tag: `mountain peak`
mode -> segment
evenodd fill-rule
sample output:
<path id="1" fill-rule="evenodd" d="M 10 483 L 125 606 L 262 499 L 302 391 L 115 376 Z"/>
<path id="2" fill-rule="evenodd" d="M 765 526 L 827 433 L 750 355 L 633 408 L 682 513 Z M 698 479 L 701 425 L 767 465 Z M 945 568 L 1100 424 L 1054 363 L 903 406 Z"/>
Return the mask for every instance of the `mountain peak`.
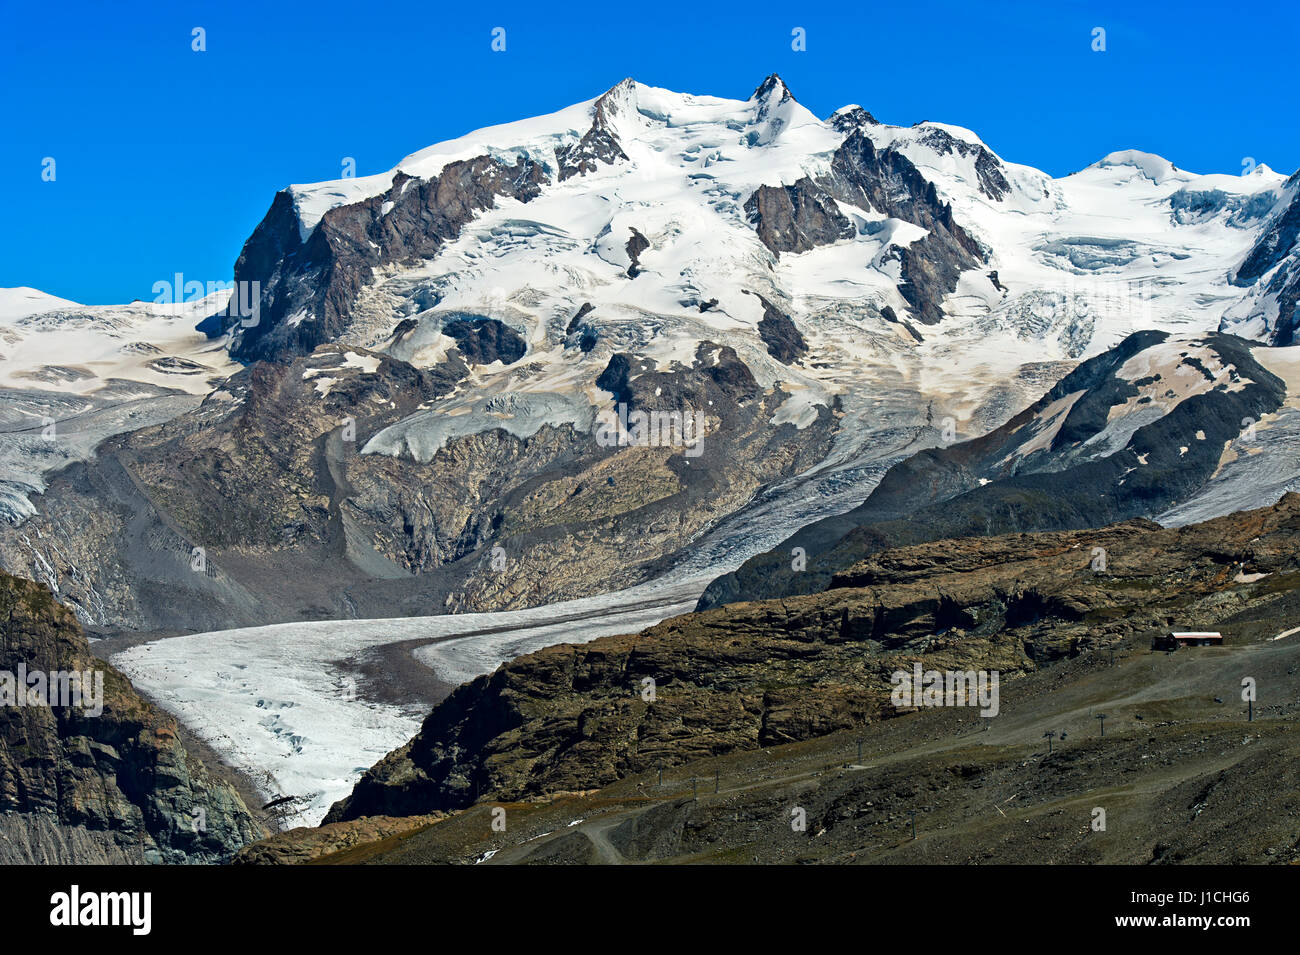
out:
<path id="1" fill-rule="evenodd" d="M 1156 154 L 1134 149 L 1113 151 L 1086 169 L 1105 169 L 1117 167 L 1127 167 L 1135 169 L 1143 176 L 1158 185 L 1181 172 L 1172 162 Z"/>
<path id="2" fill-rule="evenodd" d="M 843 132 L 865 125 L 880 125 L 879 121 L 868 111 L 856 104 L 851 104 L 837 110 L 830 118 L 829 122 L 838 129 Z"/>
<path id="3" fill-rule="evenodd" d="M 772 73 L 766 77 L 750 96 L 750 100 L 766 100 L 774 97 L 778 103 L 795 98 L 778 74 Z"/>
<path id="4" fill-rule="evenodd" d="M 637 93 L 637 82 L 630 76 L 623 79 L 603 93 L 596 101 L 596 107 L 600 108 L 603 104 L 611 104 L 624 103 L 630 101 L 635 102 Z"/>
<path id="5" fill-rule="evenodd" d="M 613 132 L 612 127 L 617 125 L 618 121 L 634 117 L 637 111 L 637 84 L 633 78 L 627 76 L 596 99 L 593 109 L 593 119 L 596 126 L 608 128 Z"/>
<path id="6" fill-rule="evenodd" d="M 78 303 L 52 295 L 31 287 L 20 286 L 12 288 L 0 288 L 0 319 L 14 319 L 66 308 L 81 308 Z"/>

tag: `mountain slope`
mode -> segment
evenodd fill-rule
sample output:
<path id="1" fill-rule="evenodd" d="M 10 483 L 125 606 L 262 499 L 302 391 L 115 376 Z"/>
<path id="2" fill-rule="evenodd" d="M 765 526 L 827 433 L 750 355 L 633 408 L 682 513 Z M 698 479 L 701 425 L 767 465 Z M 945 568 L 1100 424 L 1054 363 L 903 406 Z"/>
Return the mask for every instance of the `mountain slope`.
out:
<path id="1" fill-rule="evenodd" d="M 431 712 L 416 738 L 367 771 L 350 796 L 333 807 L 326 824 L 373 815 L 408 815 L 465 808 L 483 800 L 506 803 L 602 786 L 661 767 L 820 737 L 903 715 L 891 701 L 891 673 L 919 663 L 927 670 L 997 670 L 1009 696 L 1021 675 L 1060 661 L 1158 634 L 1168 627 L 1200 629 L 1253 613 L 1250 633 L 1286 624 L 1300 569 L 1300 495 L 1290 494 L 1272 507 L 1171 530 L 1138 520 L 1094 530 L 951 540 L 882 552 L 836 578 L 822 594 L 734 605 L 671 619 L 640 634 L 552 647 L 520 658 L 461 687 Z M 1093 547 L 1103 547 L 1111 557 L 1104 571 L 1093 566 Z"/>
<path id="2" fill-rule="evenodd" d="M 11 523 L 21 521 L 36 511 L 31 498 L 45 490 L 47 477 L 74 462 L 91 458 L 98 443 L 110 436 L 164 421 L 193 407 L 238 367 L 220 340 L 213 340 L 196 330 L 196 324 L 226 305 L 230 293 L 223 291 L 178 304 L 135 303 L 123 306 L 84 306 L 29 289 L 0 289 L 0 480 L 0 517 Z"/>
<path id="3" fill-rule="evenodd" d="M 1084 362 L 1034 404 L 1000 427 L 975 440 L 920 452 L 894 466 L 859 508 L 806 527 L 777 547 L 713 582 L 700 601 L 701 610 L 733 601 L 816 592 L 836 573 L 879 548 L 955 536 L 1088 527 L 1133 517 L 1155 517 L 1206 492 L 1229 450 L 1252 454 L 1256 436 L 1251 424 L 1286 409 L 1288 385 L 1258 362 L 1244 340 L 1215 333 L 1198 339 L 1176 339 L 1159 332 L 1139 332 L 1110 351 Z M 1288 464 L 1290 480 L 1300 479 L 1300 461 Z"/>
<path id="4" fill-rule="evenodd" d="M 1295 344 L 1300 333 L 1300 313 L 1296 310 L 1300 299 L 1300 172 L 1288 179 L 1263 232 L 1232 276 L 1233 283 L 1248 290 L 1243 300 L 1225 314 L 1222 329 L 1253 337 L 1262 337 L 1274 344 L 1286 346 Z"/>
<path id="5" fill-rule="evenodd" d="M 229 784 L 218 780 L 179 741 L 175 722 L 136 694 L 128 681 L 114 668 L 92 656 L 74 617 L 40 585 L 0 573 L 0 673 L 6 676 L 10 698 L 0 710 L 0 856 L 5 864 L 167 863 L 227 861 L 240 846 L 266 833 Z M 55 698 L 55 675 L 76 673 L 85 675 L 81 697 Z M 25 703 L 13 703 L 15 691 L 28 698 Z"/>

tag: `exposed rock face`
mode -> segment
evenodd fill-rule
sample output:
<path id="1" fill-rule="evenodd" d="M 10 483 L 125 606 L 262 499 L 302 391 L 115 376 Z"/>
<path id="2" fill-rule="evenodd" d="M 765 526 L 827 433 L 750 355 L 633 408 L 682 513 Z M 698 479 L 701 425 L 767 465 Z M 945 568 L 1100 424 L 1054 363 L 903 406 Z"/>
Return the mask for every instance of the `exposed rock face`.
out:
<path id="1" fill-rule="evenodd" d="M 631 236 L 625 246 L 630 263 L 626 272 L 628 278 L 636 278 L 641 272 L 639 260 L 640 254 L 651 247 L 647 238 L 635 229 L 631 229 Z"/>
<path id="2" fill-rule="evenodd" d="M 596 325 L 583 321 L 594 309 L 594 305 L 586 301 L 578 310 L 570 321 L 565 332 L 565 348 L 575 345 L 585 354 L 591 352 L 596 346 L 600 338 Z"/>
<path id="3" fill-rule="evenodd" d="M 573 177 L 587 174 L 596 170 L 599 166 L 628 161 L 614 129 L 614 123 L 619 113 L 627 108 L 625 103 L 633 93 L 634 80 L 627 78 L 600 97 L 594 106 L 592 126 L 576 144 L 556 149 L 558 181 L 562 182 Z"/>
<path id="4" fill-rule="evenodd" d="M 503 195 L 526 203 L 538 195 L 547 176 L 543 167 L 521 156 L 512 167 L 489 156 L 450 163 L 432 180 L 418 180 L 399 172 L 383 195 L 328 210 L 304 243 L 288 192 L 278 194 L 269 212 L 248 240 L 234 268 L 235 283 L 257 283 L 262 293 L 256 326 L 236 330 L 232 354 L 241 359 L 281 359 L 307 353 L 338 336 L 346 327 L 349 310 L 360 290 L 372 279 L 376 268 L 393 263 L 409 263 L 432 257 L 446 242 L 455 238 L 465 224 Z"/>
<path id="5" fill-rule="evenodd" d="M 1278 265 L 1286 254 L 1293 250 L 1300 235 L 1300 193 L 1276 217 L 1245 258 L 1234 277 L 1235 283 L 1242 286 L 1252 284 Z M 1300 172 L 1288 180 L 1288 189 L 1300 184 Z"/>
<path id="6" fill-rule="evenodd" d="M 527 350 L 527 344 L 517 332 L 497 319 L 478 318 L 473 320 L 457 319 L 447 323 L 443 329 L 443 333 L 456 340 L 457 348 L 464 360 L 470 364 L 487 364 L 497 361 L 510 364 L 522 358 Z"/>
<path id="7" fill-rule="evenodd" d="M 586 316 L 594 310 L 594 306 L 589 302 L 584 302 L 570 321 L 566 329 L 566 336 L 570 336 L 581 327 L 581 323 Z"/>
<path id="8" fill-rule="evenodd" d="M 959 139 L 940 127 L 930 127 L 921 141 L 941 155 L 955 154 L 964 158 L 975 157 L 975 165 L 980 191 L 991 200 L 1001 200 L 1011 192 L 1011 187 L 1006 178 L 1000 161 L 983 145 Z"/>
<path id="9" fill-rule="evenodd" d="M 892 148 L 878 149 L 862 130 L 876 121 L 861 109 L 838 113 L 831 122 L 847 136 L 833 158 L 830 174 L 817 181 L 806 176 L 789 186 L 761 186 L 743 206 L 761 241 L 775 253 L 799 253 L 853 237 L 856 229 L 836 204 L 838 200 L 915 224 L 927 230 L 926 236 L 897 250 L 901 265 L 900 292 L 923 323 L 936 324 L 943 318 L 942 297 L 955 289 L 959 274 L 986 261 L 986 253 L 954 219 L 951 207 L 940 200 L 934 186 L 905 155 Z M 1011 191 L 997 159 L 987 149 L 959 140 L 937 128 L 927 134 L 927 145 L 943 154 L 955 151 L 965 157 L 974 155 L 981 191 L 997 200 Z"/>
<path id="10" fill-rule="evenodd" d="M 7 864 L 172 863 L 227 861 L 239 847 L 266 834 L 230 784 L 217 780 L 179 741 L 175 722 L 139 696 L 119 671 L 92 656 L 73 615 L 38 584 L 0 573 L 0 673 L 97 673 L 102 680 L 103 698 L 93 701 L 84 693 L 78 706 L 47 705 L 76 699 L 44 697 L 45 702 L 0 706 L 0 862 Z"/>
<path id="11" fill-rule="evenodd" d="M 758 296 L 763 305 L 764 315 L 758 325 L 759 334 L 771 355 L 778 360 L 786 364 L 792 364 L 800 359 L 808 350 L 808 345 L 791 318 L 762 296 Z"/>
<path id="12" fill-rule="evenodd" d="M 630 387 L 630 377 L 634 356 L 621 352 L 613 355 L 605 369 L 596 380 L 597 387 L 610 392 L 614 397 L 615 403 L 628 403 L 633 397 Z"/>
<path id="13" fill-rule="evenodd" d="M 1254 314 L 1268 325 L 1268 341 L 1273 345 L 1286 346 L 1296 344 L 1300 339 L 1300 200 L 1300 172 L 1289 179 L 1283 192 L 1290 200 L 1275 216 L 1231 278 L 1235 286 L 1248 287 L 1263 282 L 1262 294 L 1257 301 Z"/>
<path id="14" fill-rule="evenodd" d="M 832 575 L 880 548 L 956 536 L 1094 526 L 1138 516 L 1153 517 L 1202 488 L 1216 471 L 1226 446 L 1241 437 L 1243 419 L 1257 420 L 1282 406 L 1287 386 L 1254 360 L 1246 343 L 1232 336 L 1210 335 L 1201 342 L 1175 346 L 1162 332 L 1142 332 L 1077 367 L 1035 404 L 997 429 L 976 440 L 919 452 L 891 468 L 866 501 L 853 511 L 809 525 L 779 546 L 712 582 L 700 601 L 700 610 L 734 601 L 813 592 L 826 586 Z M 798 546 L 807 553 L 807 568 L 793 571 L 790 554 Z"/>
<path id="15" fill-rule="evenodd" d="M 469 369 L 457 357 L 427 371 L 361 350 L 326 347 L 289 365 L 260 363 L 235 376 L 191 414 L 103 443 L 96 458 L 60 473 L 42 498 L 42 512 L 22 528 L 0 528 L 0 566 L 32 569 L 88 624 L 107 629 L 210 629 L 273 622 L 287 611 L 295 617 L 348 616 L 346 589 L 355 579 L 387 572 L 373 563 L 349 578 L 349 552 L 364 555 L 340 511 L 346 493 L 346 460 L 385 414 L 411 412 L 422 402 L 449 391 Z"/>
<path id="16" fill-rule="evenodd" d="M 788 252 L 804 252 L 854 235 L 854 227 L 838 208 L 833 198 L 819 188 L 810 178 L 806 176 L 789 186 L 761 186 L 746 202 L 744 208 L 764 244 L 775 253 Z"/>
<path id="17" fill-rule="evenodd" d="M 1245 602 L 1295 582 L 1300 571 L 1300 495 L 1289 494 L 1275 506 L 1174 530 L 1139 520 L 1095 530 L 945 541 L 883 552 L 839 575 L 824 594 L 744 604 L 673 618 L 638 635 L 604 638 L 579 646 L 556 646 L 522 657 L 462 687 L 432 711 L 416 738 L 369 770 L 348 798 L 333 806 L 327 823 L 380 814 L 406 815 L 462 808 L 480 799 L 509 800 L 600 786 L 658 766 L 817 737 L 896 714 L 888 699 L 891 673 L 920 661 L 927 670 L 997 669 L 1003 678 L 1170 623 L 1205 625 L 1239 611 Z M 1109 555 L 1105 571 L 1093 569 L 1098 546 Z"/>
<path id="18" fill-rule="evenodd" d="M 768 74 L 750 96 L 750 100 L 757 100 L 763 103 L 765 110 L 794 99 L 793 95 L 785 85 L 779 74 Z"/>
<path id="19" fill-rule="evenodd" d="M 467 439 L 433 461 L 438 473 L 404 493 L 400 510 L 414 523 L 432 514 L 437 523 L 413 534 L 411 545 L 447 541 L 447 530 L 460 532 L 457 544 L 467 575 L 447 606 L 474 610 L 534 605 L 564 596 L 576 596 L 644 580 L 664 559 L 770 482 L 802 471 L 827 452 L 837 422 L 829 410 L 796 434 L 791 424 L 772 429 L 769 421 L 788 394 L 778 388 L 766 394 L 731 347 L 701 344 L 690 368 L 661 369 L 651 360 L 628 353 L 614 354 L 598 386 L 609 390 L 629 414 L 680 414 L 703 423 L 703 439 L 698 447 L 655 441 L 643 446 L 605 447 L 598 441 L 599 424 L 589 433 L 549 427 L 521 442 L 500 433 Z M 500 545 L 509 556 L 508 573 L 491 573 L 486 551 Z M 477 453 L 490 449 L 494 464 L 465 467 L 464 455 Z M 366 468 L 392 468 L 392 460 L 367 455 Z M 413 553 L 392 552 L 397 560 L 414 565 Z M 392 482 L 377 482 L 375 488 L 385 487 L 392 502 Z M 460 484 L 473 479 L 472 491 Z"/>
<path id="20" fill-rule="evenodd" d="M 195 412 L 103 444 L 96 459 L 59 474 L 42 499 L 42 511 L 21 528 L 0 525 L 0 565 L 41 575 L 89 624 L 107 629 L 217 629 L 291 620 L 425 614 L 529 606 L 643 581 L 696 535 L 739 507 L 765 485 L 811 467 L 829 448 L 838 420 L 831 408 L 800 430 L 770 422 L 788 394 L 778 387 L 765 392 L 732 348 L 703 343 L 691 366 L 664 370 L 632 352 L 614 354 L 600 382 L 633 412 L 702 415 L 705 439 L 697 452 L 672 441 L 644 446 L 607 446 L 597 440 L 595 422 L 545 423 L 520 436 L 503 427 L 455 437 L 427 453 L 408 444 L 389 453 L 362 453 L 384 428 L 446 396 L 470 371 L 458 355 L 462 346 L 476 362 L 509 361 L 523 346 L 502 324 L 466 322 L 446 362 L 423 370 L 388 355 L 332 345 L 289 363 L 260 363 L 233 378 Z M 483 407 L 488 421 L 508 419 L 524 398 L 507 392 Z M 490 552 L 499 545 L 508 553 L 508 572 L 494 570 Z M 524 358 L 511 367 L 521 383 L 532 373 Z"/>
<path id="21" fill-rule="evenodd" d="M 899 251 L 902 280 L 898 289 L 924 324 L 937 324 L 943 317 L 941 303 L 944 295 L 954 290 L 960 272 L 983 264 L 987 257 L 974 238 L 954 220 L 951 207 L 940 200 L 935 187 L 905 155 L 891 148 L 878 149 L 859 127 L 849 134 L 834 155 L 830 173 L 817 184 L 830 196 L 864 209 L 871 209 L 922 227 L 929 234 Z"/>
<path id="22" fill-rule="evenodd" d="M 862 125 L 880 125 L 879 121 L 868 111 L 859 106 L 846 107 L 836 112 L 830 119 L 831 124 L 841 132 L 848 133 Z"/>

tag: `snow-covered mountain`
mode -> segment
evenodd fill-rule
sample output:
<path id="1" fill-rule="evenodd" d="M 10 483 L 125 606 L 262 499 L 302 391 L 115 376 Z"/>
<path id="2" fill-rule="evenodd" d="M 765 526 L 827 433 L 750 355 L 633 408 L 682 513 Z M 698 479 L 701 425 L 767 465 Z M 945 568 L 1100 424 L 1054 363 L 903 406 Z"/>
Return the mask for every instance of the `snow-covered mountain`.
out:
<path id="1" fill-rule="evenodd" d="M 858 106 L 845 107 L 823 122 L 798 103 L 777 76 L 768 78 L 746 102 L 680 94 L 625 80 L 599 98 L 540 118 L 490 128 L 420 151 L 382 175 L 287 188 L 244 249 L 235 278 L 262 283 L 265 322 L 237 333 L 236 355 L 275 358 L 339 338 L 372 348 L 386 342 L 398 317 L 415 319 L 418 328 L 402 340 L 409 353 L 437 353 L 441 326 L 458 315 L 498 317 L 526 338 L 529 358 L 567 365 L 596 359 L 564 354 L 581 340 L 570 327 L 579 311 L 610 342 L 648 344 L 668 358 L 682 336 L 755 338 L 767 304 L 788 316 L 819 360 L 856 329 L 867 351 L 925 344 L 924 324 L 944 324 L 941 344 L 1043 342 L 1047 357 L 1074 358 L 1101 350 L 1136 328 L 1216 330 L 1232 305 L 1251 313 L 1239 282 L 1264 271 L 1242 263 L 1271 228 L 1292 244 L 1294 229 L 1277 226 L 1288 202 L 1283 177 L 1260 165 L 1247 176 L 1195 176 L 1150 153 L 1119 152 L 1060 180 L 999 158 L 971 131 L 933 122 L 905 128 L 882 125 Z M 818 391 L 835 390 L 834 375 L 814 373 L 810 359 L 801 370 Z M 1275 335 L 1288 319 L 1257 332 Z"/>
<path id="2" fill-rule="evenodd" d="M 1223 324 L 1224 329 L 1247 337 L 1264 339 L 1278 345 L 1293 345 L 1300 341 L 1300 251 L 1300 172 L 1291 176 L 1269 214 L 1264 228 L 1247 256 L 1231 275 L 1232 284 L 1248 289 L 1243 298 L 1228 309 Z"/>
<path id="3" fill-rule="evenodd" d="M 82 306 L 28 289 L 0 289 L 0 568 L 44 583 L 95 632 L 213 630 L 128 651 L 123 667 L 233 761 L 269 779 L 267 793 L 310 792 L 311 822 L 367 761 L 408 734 L 425 686 L 369 688 L 375 673 L 401 674 L 414 641 L 444 680 L 459 680 L 540 645 L 633 629 L 704 600 L 803 592 L 852 557 L 901 540 L 1042 526 L 1082 526 L 1138 514 L 1176 525 L 1267 503 L 1300 486 L 1300 360 L 1295 341 L 1300 186 L 1263 166 L 1246 176 L 1195 175 L 1149 153 L 1118 152 L 1061 179 L 1002 159 L 971 131 L 938 123 L 890 127 L 855 105 L 818 119 L 772 76 L 745 101 L 675 93 L 626 80 L 599 97 L 550 115 L 487 129 L 417 152 L 381 175 L 285 188 L 243 248 L 234 269 L 236 316 L 222 295 L 186 305 Z M 606 444 L 597 435 L 618 408 L 634 413 L 701 412 L 703 444 Z M 335 690 L 354 677 L 366 705 Z M 793 542 L 810 562 L 794 581 Z"/>
<path id="4" fill-rule="evenodd" d="M 115 566 L 114 582 L 79 579 L 74 601 L 96 625 L 173 626 L 200 601 L 206 627 L 309 617 L 521 608 L 643 583 L 693 557 L 700 541 L 741 511 L 774 515 L 761 534 L 778 541 L 814 517 L 860 505 L 886 468 L 921 449 L 988 434 L 1034 403 L 1074 367 L 1147 329 L 1189 342 L 1223 328 L 1267 344 L 1290 342 L 1295 326 L 1297 184 L 1261 165 L 1245 176 L 1195 175 L 1149 153 L 1119 152 L 1062 179 L 1002 159 L 968 129 L 937 123 L 890 127 L 856 105 L 819 119 L 771 75 L 744 101 L 677 93 L 625 80 L 597 98 L 542 117 L 481 130 L 411 155 L 384 174 L 285 188 L 246 243 L 233 270 L 236 294 L 256 310 L 194 324 L 138 306 L 85 310 L 20 289 L 7 298 L 0 369 L 11 396 L 88 400 L 124 388 L 174 388 L 170 405 L 153 401 L 145 432 L 117 419 L 57 462 L 28 445 L 6 469 L 9 520 L 22 522 L 53 465 L 85 458 L 104 435 L 132 431 L 112 443 L 112 460 L 67 477 L 23 538 L 0 544 L 0 559 L 62 587 L 51 535 L 78 529 L 75 567 Z M 601 420 L 623 408 L 648 413 L 703 413 L 704 451 L 601 444 Z M 104 556 L 123 532 L 101 501 L 106 494 L 167 530 L 177 566 L 164 568 L 146 548 Z M 198 585 L 206 596 L 141 608 L 132 576 L 154 574 L 154 595 Z M 231 575 L 188 576 L 182 556 L 199 546 Z M 758 548 L 753 522 L 744 522 L 734 555 Z M 496 548 L 510 553 L 510 574 L 492 573 Z M 270 360 L 228 377 L 236 361 Z M 71 406 L 51 416 L 61 422 L 84 414 Z M 144 344 L 166 354 L 131 361 Z"/>
<path id="5" fill-rule="evenodd" d="M 194 406 L 239 367 L 221 342 L 196 331 L 196 324 L 226 306 L 229 290 L 177 304 L 134 303 L 121 306 L 85 306 L 29 288 L 0 288 L 0 487 L 0 517 L 15 521 L 33 513 L 30 496 L 45 489 L 44 476 L 74 461 L 88 459 L 104 437 L 162 422 Z"/>
<path id="6" fill-rule="evenodd" d="M 493 127 L 417 152 L 381 175 L 290 187 L 280 193 L 239 257 L 234 278 L 261 290 L 261 322 L 229 330 L 236 357 L 286 359 L 332 341 L 373 349 L 425 367 L 442 359 L 468 323 L 492 323 L 516 350 L 476 369 L 474 387 L 455 398 L 459 435 L 502 425 L 523 437 L 545 422 L 588 422 L 601 402 L 594 385 L 615 353 L 635 354 L 665 368 L 690 359 L 701 341 L 731 346 L 765 388 L 779 381 L 790 394 L 774 421 L 805 422 L 840 396 L 852 417 L 859 396 L 902 367 L 968 431 L 981 426 L 968 420 L 1030 360 L 1071 362 L 1099 353 L 1137 329 L 1193 334 L 1224 328 L 1268 342 L 1289 342 L 1295 316 L 1290 261 L 1262 263 L 1259 248 L 1294 244 L 1294 189 L 1262 164 L 1246 176 L 1194 175 L 1153 154 L 1123 150 L 1063 179 L 1005 161 L 969 130 L 929 121 L 909 128 L 884 125 L 856 105 L 819 120 L 773 75 L 746 101 L 682 94 L 625 80 L 598 98 L 539 118 Z M 378 436 L 367 450 L 426 457 L 446 441 L 442 408 Z M 963 370 L 959 396 L 948 391 L 954 366 Z M 508 392 L 511 411 L 486 414 Z"/>

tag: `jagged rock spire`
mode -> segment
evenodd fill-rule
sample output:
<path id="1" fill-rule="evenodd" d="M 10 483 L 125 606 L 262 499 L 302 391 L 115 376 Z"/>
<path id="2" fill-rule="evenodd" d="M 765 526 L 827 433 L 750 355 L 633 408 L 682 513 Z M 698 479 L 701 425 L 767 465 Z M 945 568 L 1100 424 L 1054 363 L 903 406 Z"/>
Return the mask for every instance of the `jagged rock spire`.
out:
<path id="1" fill-rule="evenodd" d="M 777 102 L 784 102 L 788 99 L 794 99 L 794 96 L 778 74 L 772 73 L 766 77 L 751 95 L 750 100 L 775 98 Z"/>

